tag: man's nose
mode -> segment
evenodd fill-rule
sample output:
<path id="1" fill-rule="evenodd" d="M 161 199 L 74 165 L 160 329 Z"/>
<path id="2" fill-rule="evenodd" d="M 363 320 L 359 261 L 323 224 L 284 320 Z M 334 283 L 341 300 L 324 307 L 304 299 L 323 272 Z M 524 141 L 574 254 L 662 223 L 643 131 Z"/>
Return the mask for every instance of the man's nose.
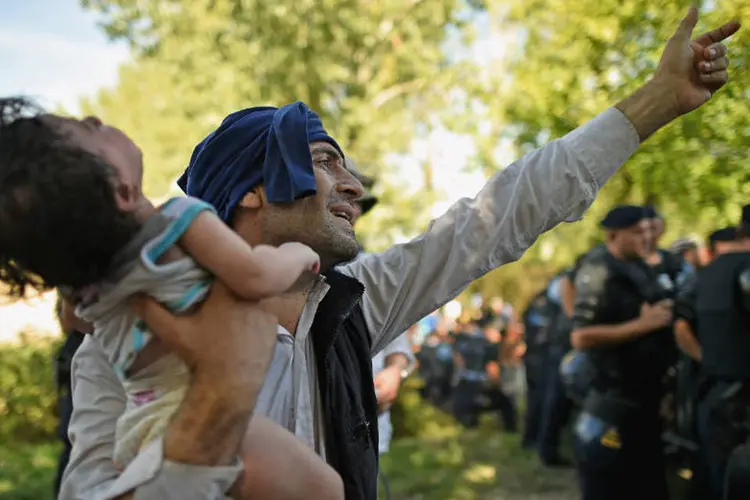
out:
<path id="1" fill-rule="evenodd" d="M 346 170 L 337 186 L 338 191 L 346 194 L 353 199 L 359 199 L 363 197 L 365 193 L 364 187 L 356 177 L 347 171 Z"/>

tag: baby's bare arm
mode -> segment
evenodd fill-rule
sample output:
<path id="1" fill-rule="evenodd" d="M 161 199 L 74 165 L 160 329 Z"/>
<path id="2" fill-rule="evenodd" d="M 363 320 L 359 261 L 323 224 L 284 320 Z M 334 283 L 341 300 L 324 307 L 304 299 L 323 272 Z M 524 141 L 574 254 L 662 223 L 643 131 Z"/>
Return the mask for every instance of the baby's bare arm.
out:
<path id="1" fill-rule="evenodd" d="M 180 240 L 180 244 L 198 263 L 209 271 L 241 297 L 252 300 L 257 300 L 282 293 L 291 287 L 304 271 L 318 272 L 319 260 L 317 254 L 307 247 L 297 243 L 286 244 L 279 247 L 260 246 L 253 248 L 211 212 L 203 211 L 193 222 Z"/>

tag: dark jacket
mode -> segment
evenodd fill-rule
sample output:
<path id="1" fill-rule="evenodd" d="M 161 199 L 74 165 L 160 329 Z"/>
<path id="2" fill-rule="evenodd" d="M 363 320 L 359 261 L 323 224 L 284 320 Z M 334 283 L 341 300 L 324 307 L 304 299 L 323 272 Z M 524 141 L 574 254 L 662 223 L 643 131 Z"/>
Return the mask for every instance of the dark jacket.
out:
<path id="1" fill-rule="evenodd" d="M 326 274 L 327 282 L 331 288 L 320 304 L 313 323 L 311 332 L 316 359 L 324 416 L 327 461 L 340 475 L 344 483 L 347 500 L 377 500 L 378 451 L 377 402 L 374 389 L 371 358 L 371 339 L 360 303 L 365 287 L 357 280 L 334 271 Z"/>

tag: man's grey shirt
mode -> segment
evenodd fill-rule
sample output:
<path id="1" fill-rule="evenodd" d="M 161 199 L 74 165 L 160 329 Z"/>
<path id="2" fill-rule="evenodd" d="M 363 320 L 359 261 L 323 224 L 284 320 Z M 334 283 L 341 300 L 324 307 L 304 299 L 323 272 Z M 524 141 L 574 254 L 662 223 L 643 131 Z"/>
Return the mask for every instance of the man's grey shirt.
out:
<path id="1" fill-rule="evenodd" d="M 564 221 L 579 220 L 591 204 L 600 188 L 639 147 L 639 138 L 630 121 L 614 107 L 560 139 L 530 153 L 494 175 L 476 197 L 461 199 L 419 236 L 379 254 L 367 254 L 341 267 L 340 271 L 359 280 L 366 288 L 361 305 L 372 340 L 373 356 L 409 327 L 458 295 L 468 284 L 495 268 L 520 258 L 541 234 Z M 136 488 L 135 499 L 160 498 L 167 500 L 210 500 L 223 498 L 225 486 L 236 477 L 238 467 L 220 468 L 186 466 L 163 461 L 161 440 L 147 446 L 122 474 L 112 464 L 115 422 L 125 406 L 125 395 L 116 375 L 94 340 L 87 339 L 77 353 L 72 366 L 74 408 L 69 431 L 73 449 L 61 490 L 60 500 L 111 498 Z M 280 327 L 273 360 L 255 409 L 288 429 L 325 457 L 320 401 L 312 344 L 308 336 L 317 307 L 329 288 L 323 279 L 313 288 L 294 336 Z"/>

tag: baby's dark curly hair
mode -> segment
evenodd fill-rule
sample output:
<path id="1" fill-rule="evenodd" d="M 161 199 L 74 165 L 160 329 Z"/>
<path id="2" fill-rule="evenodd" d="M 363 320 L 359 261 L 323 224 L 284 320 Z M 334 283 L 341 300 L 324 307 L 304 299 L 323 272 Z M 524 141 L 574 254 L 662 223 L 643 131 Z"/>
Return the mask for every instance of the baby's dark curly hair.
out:
<path id="1" fill-rule="evenodd" d="M 43 110 L 24 98 L 2 98 L 0 102 L 0 283 L 7 287 L 6 293 L 16 297 L 23 297 L 29 287 L 41 291 L 60 286 L 78 289 L 101 281 L 108 275 L 113 257 L 137 232 L 139 225 L 134 216 L 119 209 L 114 194 L 115 170 L 102 159 L 78 147 L 60 133 L 49 120 L 43 119 Z"/>

